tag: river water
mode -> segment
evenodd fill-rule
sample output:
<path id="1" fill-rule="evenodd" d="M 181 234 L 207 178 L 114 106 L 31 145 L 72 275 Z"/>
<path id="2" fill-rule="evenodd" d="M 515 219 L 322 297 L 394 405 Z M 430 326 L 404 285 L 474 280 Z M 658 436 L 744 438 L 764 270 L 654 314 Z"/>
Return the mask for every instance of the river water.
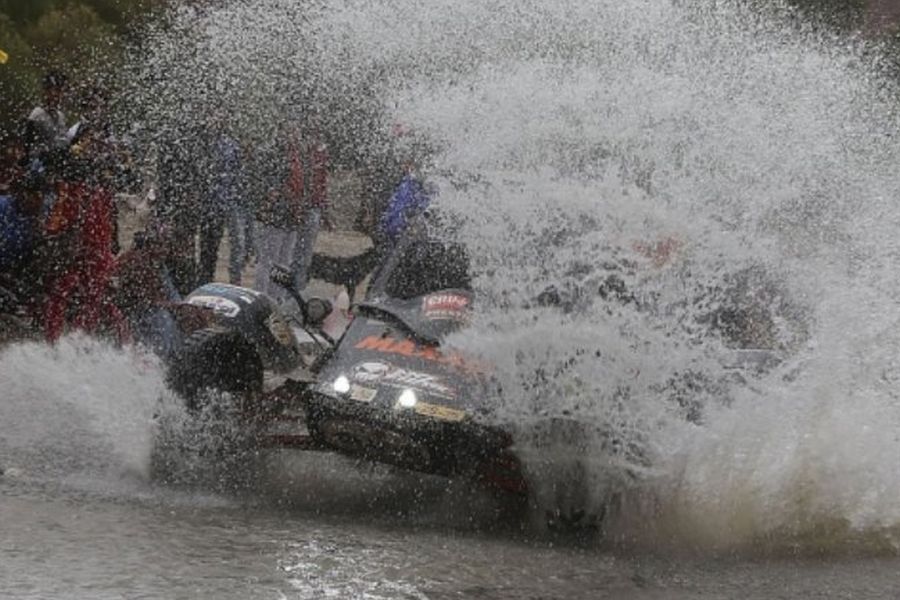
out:
<path id="1" fill-rule="evenodd" d="M 394 472 L 329 455 L 279 451 L 243 465 L 254 474 L 240 484 L 164 485 L 146 475 L 154 410 L 159 410 L 160 378 L 151 361 L 82 339 L 69 337 L 53 350 L 33 344 L 7 350 L 0 362 L 0 380 L 6 393 L 0 415 L 4 475 L 0 480 L 0 577 L 3 598 L 235 598 L 420 598 L 549 599 L 610 597 L 625 598 L 689 598 L 895 597 L 897 560 L 893 548 L 870 540 L 829 539 L 826 531 L 815 547 L 810 540 L 717 552 L 686 545 L 679 548 L 631 541 L 553 537 L 498 514 L 496 501 L 462 484 Z"/>
<path id="2" fill-rule="evenodd" d="M 155 413 L 180 415 L 152 359 L 70 337 L 54 348 L 20 345 L 0 355 L 1 582 L 7 598 L 249 598 L 896 597 L 900 516 L 898 377 L 900 290 L 896 276 L 900 150 L 895 88 L 859 42 L 804 30 L 782 18 L 721 2 L 638 0 L 363 2 L 298 3 L 281 0 L 250 0 L 174 9 L 163 24 L 151 24 L 134 61 L 130 107 L 152 128 L 174 118 L 221 118 L 221 107 L 234 108 L 233 125 L 253 139 L 265 138 L 279 120 L 313 105 L 336 138 L 356 140 L 362 156 L 393 143 L 428 149 L 422 168 L 441 191 L 435 206 L 453 216 L 473 258 L 479 303 L 475 325 L 451 342 L 495 364 L 505 392 L 499 415 L 522 426 L 547 417 L 572 417 L 603 431 L 577 454 L 584 502 L 599 511 L 617 497 L 603 536 L 553 538 L 527 517 L 511 518 L 495 500 L 458 482 L 413 476 L 329 456 L 285 452 L 256 457 L 251 464 L 187 464 L 177 486 L 150 477 Z M 536 452 L 528 435 L 516 439 L 535 478 L 535 521 L 569 480 L 558 454 Z M 775 349 L 783 360 L 765 373 L 735 378 L 725 358 L 735 346 Z M 739 306 L 768 316 L 739 343 L 711 327 L 709 315 Z M 599 284 L 614 271 L 629 291 L 626 301 L 600 301 Z M 552 283 L 567 301 L 561 306 L 535 307 L 534 298 Z M 624 443 L 613 453 L 603 444 L 610 432 Z"/>

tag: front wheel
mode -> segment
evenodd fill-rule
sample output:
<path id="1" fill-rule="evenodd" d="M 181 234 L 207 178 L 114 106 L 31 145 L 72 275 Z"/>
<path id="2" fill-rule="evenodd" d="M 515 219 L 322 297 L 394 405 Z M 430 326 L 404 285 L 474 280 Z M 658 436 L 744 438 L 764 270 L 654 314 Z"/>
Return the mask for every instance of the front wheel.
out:
<path id="1" fill-rule="evenodd" d="M 236 332 L 218 328 L 200 329 L 189 337 L 169 366 L 168 381 L 170 388 L 183 399 L 186 410 L 160 418 L 158 436 L 154 453 L 154 472 L 157 477 L 168 481 L 184 483 L 214 481 L 232 486 L 241 478 L 246 460 L 258 452 L 261 426 L 256 416 L 255 403 L 263 385 L 263 367 L 255 349 Z"/>
<path id="2" fill-rule="evenodd" d="M 263 389 L 263 368 L 261 360 L 252 345 L 236 332 L 218 328 L 205 328 L 195 332 L 186 339 L 181 350 L 174 359 L 169 371 L 169 386 L 186 401 L 188 409 L 196 411 L 203 407 L 211 393 L 227 393 L 233 398 L 242 400 L 241 404 L 246 405 Z M 250 406 L 244 406 L 248 411 Z"/>

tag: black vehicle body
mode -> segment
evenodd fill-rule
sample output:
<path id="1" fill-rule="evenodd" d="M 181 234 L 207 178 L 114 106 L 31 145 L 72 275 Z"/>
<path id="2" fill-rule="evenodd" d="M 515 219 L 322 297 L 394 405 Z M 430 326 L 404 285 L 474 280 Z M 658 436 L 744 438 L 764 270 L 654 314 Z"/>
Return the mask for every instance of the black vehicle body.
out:
<path id="1" fill-rule="evenodd" d="M 292 370 L 301 364 L 299 345 L 286 317 L 269 297 L 252 289 L 221 283 L 211 283 L 202 286 L 185 298 L 185 303 L 192 306 L 207 309 L 211 314 L 211 322 L 215 328 L 237 331 L 256 353 L 264 369 L 280 373 Z"/>
<path id="2" fill-rule="evenodd" d="M 299 315 L 285 316 L 273 302 L 257 292 L 220 284 L 206 285 L 189 296 L 187 302 L 214 312 L 214 325 L 191 336 L 181 359 L 173 367 L 175 389 L 189 397 L 207 386 L 238 393 L 248 428 L 256 428 L 258 441 L 271 446 L 330 451 L 429 474 L 467 477 L 523 498 L 530 493 L 522 463 L 512 436 L 522 437 L 515 424 L 499 421 L 500 390 L 488 366 L 447 347 L 447 335 L 469 324 L 475 298 L 471 291 L 467 257 L 461 245 L 413 233 L 382 255 L 383 259 L 364 300 L 352 308 L 352 321 L 338 333 L 321 327 L 325 310 L 309 308 L 315 303 L 290 288 L 290 276 L 282 272 L 273 277 L 292 294 L 300 308 Z M 539 446 L 562 447 L 577 460 L 584 454 L 587 440 L 598 440 L 614 453 L 627 452 L 641 460 L 641 449 L 624 448 L 599 424 L 590 427 L 571 418 L 550 418 L 528 425 L 527 436 Z M 769 350 L 749 350 L 736 353 L 734 368 L 747 374 L 763 368 L 777 356 Z M 683 403 L 674 391 L 673 401 Z"/>
<path id="3" fill-rule="evenodd" d="M 511 451 L 512 436 L 491 420 L 498 393 L 488 367 L 444 346 L 447 335 L 469 324 L 474 297 L 470 289 L 468 258 L 462 246 L 413 231 L 387 253 L 364 301 L 355 307 L 355 317 L 329 356 L 316 367 L 316 382 L 304 394 L 305 416 L 310 435 L 319 443 L 340 452 L 436 475 L 473 477 L 508 492 L 523 493 L 527 490 L 518 459 Z"/>
<path id="4" fill-rule="evenodd" d="M 503 490 L 519 494 L 527 491 L 517 458 L 510 452 L 511 435 L 486 420 L 496 396 L 488 368 L 444 347 L 445 336 L 468 323 L 474 298 L 469 288 L 467 257 L 461 246 L 411 236 L 387 252 L 364 301 L 353 307 L 350 324 L 342 331 L 328 335 L 320 325 L 324 315 L 309 308 L 314 302 L 289 289 L 300 307 L 299 314 L 287 315 L 271 300 L 259 292 L 224 284 L 208 284 L 191 293 L 184 302 L 207 310 L 213 316 L 207 326 L 188 337 L 185 348 L 170 365 L 171 386 L 195 406 L 195 397 L 207 387 L 238 394 L 247 426 L 256 428 L 258 441 L 269 446 L 332 451 L 426 473 L 477 478 Z M 289 277 L 281 277 L 281 283 L 289 287 Z"/>
<path id="5" fill-rule="evenodd" d="M 357 314 L 330 357 L 317 372 L 317 382 L 304 393 L 305 417 L 311 435 L 317 442 L 337 451 L 409 469 L 447 476 L 472 476 L 509 492 L 524 492 L 526 487 L 517 458 L 509 450 L 513 439 L 507 432 L 489 421 L 497 392 L 487 367 L 442 346 L 441 329 L 453 329 L 466 320 L 473 300 L 470 291 L 452 288 L 404 300 L 392 299 L 365 302 L 357 306 Z"/>

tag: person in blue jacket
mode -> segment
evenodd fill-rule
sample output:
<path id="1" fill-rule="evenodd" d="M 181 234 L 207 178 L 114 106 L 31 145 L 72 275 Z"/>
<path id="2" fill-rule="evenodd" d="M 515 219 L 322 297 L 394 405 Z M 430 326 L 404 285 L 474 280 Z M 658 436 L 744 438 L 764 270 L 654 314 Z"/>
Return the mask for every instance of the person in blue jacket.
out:
<path id="1" fill-rule="evenodd" d="M 40 228 L 40 218 L 43 205 L 42 194 L 21 182 L 0 194 L 0 274 L 15 276 L 29 263 L 38 240 Z"/>
<path id="2" fill-rule="evenodd" d="M 384 242 L 395 245 L 405 231 L 410 220 L 415 216 L 425 211 L 430 203 L 432 194 L 418 176 L 413 165 L 409 164 L 404 175 L 392 196 L 384 213 L 379 222 L 379 232 Z"/>

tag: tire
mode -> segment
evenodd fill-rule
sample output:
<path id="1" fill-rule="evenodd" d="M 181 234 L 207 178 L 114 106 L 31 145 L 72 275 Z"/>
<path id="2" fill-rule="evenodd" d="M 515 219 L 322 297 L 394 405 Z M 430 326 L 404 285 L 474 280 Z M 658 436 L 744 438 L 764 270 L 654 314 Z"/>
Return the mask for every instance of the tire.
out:
<path id="1" fill-rule="evenodd" d="M 218 328 L 207 328 L 196 331 L 185 340 L 183 348 L 177 355 L 169 371 L 169 386 L 186 401 L 188 409 L 195 411 L 199 409 L 210 391 L 227 393 L 246 402 L 253 393 L 261 391 L 263 383 L 263 368 L 261 360 L 252 345 L 237 332 Z"/>
<path id="2" fill-rule="evenodd" d="M 219 328 L 200 329 L 187 338 L 182 348 L 169 367 L 168 379 L 170 388 L 182 398 L 187 409 L 185 413 L 163 415 L 158 422 L 159 429 L 155 443 L 151 468 L 155 479 L 174 484 L 197 484 L 222 489 L 236 489 L 247 484 L 253 470 L 246 467 L 258 453 L 260 436 L 260 423 L 254 418 L 253 403 L 263 384 L 263 367 L 255 349 L 236 332 Z"/>

